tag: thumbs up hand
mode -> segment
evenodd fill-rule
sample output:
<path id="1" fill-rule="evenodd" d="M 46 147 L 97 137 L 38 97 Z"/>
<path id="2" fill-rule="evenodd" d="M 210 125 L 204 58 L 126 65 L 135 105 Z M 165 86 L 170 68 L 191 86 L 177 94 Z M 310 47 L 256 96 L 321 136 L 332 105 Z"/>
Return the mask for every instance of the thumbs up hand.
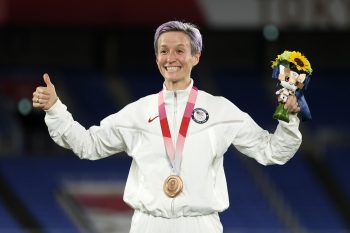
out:
<path id="1" fill-rule="evenodd" d="M 48 74 L 46 72 L 43 76 L 44 81 L 46 85 L 47 86 L 41 86 L 37 87 L 35 92 L 33 92 L 33 96 L 32 101 L 34 109 L 35 108 L 46 110 L 47 110 L 52 107 L 57 100 L 58 98 L 55 89 L 54 85 L 51 82 Z"/>

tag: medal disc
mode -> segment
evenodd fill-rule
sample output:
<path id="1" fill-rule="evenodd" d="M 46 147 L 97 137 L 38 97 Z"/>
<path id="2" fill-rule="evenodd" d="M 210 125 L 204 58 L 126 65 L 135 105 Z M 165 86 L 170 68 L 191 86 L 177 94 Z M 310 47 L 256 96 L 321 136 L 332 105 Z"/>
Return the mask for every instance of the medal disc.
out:
<path id="1" fill-rule="evenodd" d="M 167 179 L 165 180 L 163 188 L 165 193 L 168 197 L 173 198 L 177 196 L 182 190 L 183 186 L 183 182 L 181 178 L 179 176 L 175 175 L 170 175 L 172 176 L 167 177 Z"/>

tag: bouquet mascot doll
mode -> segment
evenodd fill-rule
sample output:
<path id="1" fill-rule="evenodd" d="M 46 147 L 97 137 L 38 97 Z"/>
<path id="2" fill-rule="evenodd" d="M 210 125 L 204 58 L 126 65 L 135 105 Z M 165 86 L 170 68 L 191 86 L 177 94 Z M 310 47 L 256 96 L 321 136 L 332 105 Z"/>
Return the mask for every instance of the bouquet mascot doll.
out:
<path id="1" fill-rule="evenodd" d="M 311 115 L 310 111 L 303 94 L 303 90 L 307 90 L 306 89 L 309 83 L 312 70 L 311 65 L 307 58 L 298 51 L 289 51 L 285 50 L 282 54 L 278 55 L 274 62 L 272 60 L 272 70 L 273 68 L 272 78 L 279 80 L 279 84 L 280 88 L 276 93 L 278 96 L 280 101 L 276 110 L 273 116 L 274 119 L 283 120 L 281 121 L 289 122 L 289 115 L 288 110 L 284 108 L 284 103 L 286 102 L 289 95 L 296 95 L 300 109 L 301 117 L 302 121 L 306 121 L 311 119 Z"/>

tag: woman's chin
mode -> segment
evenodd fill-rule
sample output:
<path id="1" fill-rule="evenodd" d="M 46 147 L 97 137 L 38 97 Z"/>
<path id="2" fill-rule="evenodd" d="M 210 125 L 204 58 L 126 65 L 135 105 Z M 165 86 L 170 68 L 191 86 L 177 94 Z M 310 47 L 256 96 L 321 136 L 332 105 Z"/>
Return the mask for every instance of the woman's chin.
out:
<path id="1" fill-rule="evenodd" d="M 180 81 L 182 79 L 176 76 L 171 75 L 167 75 L 165 78 L 165 79 L 167 82 L 171 82 L 175 83 Z"/>

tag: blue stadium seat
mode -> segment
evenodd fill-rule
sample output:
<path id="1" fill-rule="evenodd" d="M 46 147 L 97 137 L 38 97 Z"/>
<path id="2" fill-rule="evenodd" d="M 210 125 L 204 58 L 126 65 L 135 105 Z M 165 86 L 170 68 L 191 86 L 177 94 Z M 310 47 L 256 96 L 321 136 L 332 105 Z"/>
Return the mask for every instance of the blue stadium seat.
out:
<path id="1" fill-rule="evenodd" d="M 308 126 L 314 128 L 325 127 L 343 129 L 350 130 L 350 124 L 349 120 L 350 110 L 346 102 L 349 98 L 348 97 L 348 92 L 343 88 L 348 85 L 349 79 L 349 74 L 345 73 L 340 73 L 332 72 L 331 74 L 327 73 L 315 73 L 310 82 L 309 88 L 305 93 L 305 97 L 308 103 L 313 117 L 312 121 L 308 122 Z"/>
<path id="2" fill-rule="evenodd" d="M 322 232 L 334 232 L 344 230 L 345 226 L 339 214 L 326 195 L 325 191 L 320 186 L 320 185 L 311 172 L 301 154 L 297 153 L 288 163 L 282 166 L 268 166 L 264 169 L 275 183 L 277 187 L 285 197 L 285 199 L 292 209 L 304 227 L 313 231 L 317 232 L 322 230 Z"/>
<path id="3" fill-rule="evenodd" d="M 116 105 L 109 94 L 106 85 L 104 78 L 102 73 L 97 72 L 79 71 L 74 70 L 72 71 L 64 71 L 60 76 L 60 81 L 62 81 L 65 89 L 65 93 L 70 96 L 71 101 L 73 106 L 68 106 L 74 117 L 80 123 L 87 128 L 93 125 L 99 125 L 101 120 L 109 115 L 114 113 L 118 110 Z"/>
<path id="4" fill-rule="evenodd" d="M 349 146 L 330 146 L 326 151 L 325 161 L 326 165 L 331 169 L 332 174 L 337 181 L 341 188 L 345 193 L 346 196 L 349 201 L 350 199 L 350 184 L 349 180 L 350 174 L 349 166 L 350 162 L 350 158 L 349 154 L 350 148 Z"/>
<path id="5" fill-rule="evenodd" d="M 60 188 L 65 177 L 68 176 L 75 176 L 79 177 L 83 174 L 118 174 L 121 179 L 126 179 L 130 161 L 125 158 L 109 158 L 93 162 L 79 159 L 74 157 L 74 155 L 69 155 L 72 157 L 60 156 L 62 157 L 34 158 L 4 159 L 0 160 L 0 170 L 12 187 L 16 194 L 22 201 L 29 211 L 44 229 L 45 232 L 52 233 L 78 233 L 80 232 L 69 218 L 57 200 L 56 195 Z"/>
<path id="6" fill-rule="evenodd" d="M 219 90 L 221 95 L 228 99 L 232 102 L 239 108 L 243 111 L 248 113 L 259 125 L 264 126 L 268 126 L 275 123 L 272 117 L 274 111 L 277 106 L 277 102 L 273 106 L 274 93 L 266 93 L 266 91 L 263 87 L 264 77 L 257 73 L 253 71 L 238 72 L 223 70 L 215 71 L 212 74 L 212 75 Z M 271 83 L 275 81 L 272 79 Z"/>
<path id="7" fill-rule="evenodd" d="M 123 70 L 120 76 L 126 84 L 128 88 L 132 93 L 131 93 L 133 100 L 134 101 L 135 101 L 140 98 L 151 94 L 158 93 L 163 87 L 164 78 L 160 75 L 156 68 L 155 69 L 139 68 L 136 70 Z"/>
<path id="8" fill-rule="evenodd" d="M 224 164 L 228 186 L 230 201 L 230 208 L 223 213 L 221 215 L 222 220 L 225 230 L 235 232 L 254 232 L 253 230 L 260 229 L 260 232 L 272 232 L 272 230 L 276 232 L 283 232 L 284 227 L 275 214 L 260 191 L 254 183 L 252 176 L 248 173 L 247 169 L 239 157 L 240 156 L 244 156 L 231 147 L 225 155 Z"/>
<path id="9" fill-rule="evenodd" d="M 5 204 L 0 202 L 0 232 L 9 233 L 24 233 L 25 231 L 21 229 L 21 228 L 15 220 L 7 210 L 4 205 Z"/>

